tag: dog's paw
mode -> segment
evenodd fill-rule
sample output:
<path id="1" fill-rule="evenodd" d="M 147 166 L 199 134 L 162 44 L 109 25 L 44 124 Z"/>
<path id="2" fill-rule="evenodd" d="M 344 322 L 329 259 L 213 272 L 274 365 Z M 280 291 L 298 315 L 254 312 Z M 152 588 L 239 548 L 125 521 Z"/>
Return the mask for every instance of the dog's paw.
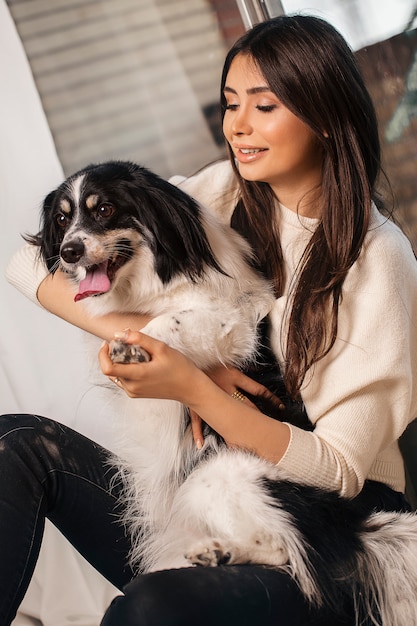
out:
<path id="1" fill-rule="evenodd" d="M 226 564 L 231 560 L 231 552 L 221 545 L 220 540 L 207 540 L 196 545 L 184 555 L 185 557 L 191 564 L 206 567 L 213 567 Z"/>
<path id="2" fill-rule="evenodd" d="M 146 362 L 150 361 L 150 354 L 138 345 L 128 344 L 120 340 L 112 340 L 109 345 L 109 352 L 111 360 L 115 363 L 120 363 L 124 364 Z"/>

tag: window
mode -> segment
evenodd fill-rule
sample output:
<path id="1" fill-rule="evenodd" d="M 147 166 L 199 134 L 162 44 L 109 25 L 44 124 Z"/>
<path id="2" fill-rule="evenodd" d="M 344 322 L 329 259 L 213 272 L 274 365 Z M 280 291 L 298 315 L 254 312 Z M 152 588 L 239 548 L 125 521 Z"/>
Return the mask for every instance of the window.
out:
<path id="1" fill-rule="evenodd" d="M 129 0 L 76 0 L 51 2 L 47 0 L 8 0 L 8 5 L 25 48 L 64 171 L 69 174 L 89 163 L 113 158 L 134 160 L 167 177 L 172 174 L 189 174 L 203 165 L 224 155 L 218 106 L 221 67 L 230 40 L 234 40 L 244 29 L 235 2 L 208 2 L 204 0 Z"/>

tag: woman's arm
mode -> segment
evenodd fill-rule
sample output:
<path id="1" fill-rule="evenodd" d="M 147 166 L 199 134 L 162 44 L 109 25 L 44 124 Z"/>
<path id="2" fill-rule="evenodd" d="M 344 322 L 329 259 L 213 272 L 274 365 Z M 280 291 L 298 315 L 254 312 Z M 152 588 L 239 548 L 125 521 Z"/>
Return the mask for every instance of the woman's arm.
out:
<path id="1" fill-rule="evenodd" d="M 68 322 L 98 337 L 107 341 L 123 329 L 131 328 L 139 330 L 151 319 L 147 315 L 114 313 L 96 317 L 90 316 L 83 305 L 74 301 L 74 296 L 76 292 L 76 288 L 67 278 L 64 273 L 58 270 L 54 275 L 49 274 L 40 284 L 37 294 L 38 301 L 49 311 Z M 217 371 L 212 373 L 211 378 L 222 388 L 231 395 L 238 387 L 254 395 L 268 394 L 268 390 L 263 386 L 249 378 L 234 368 L 219 367 Z M 203 446 L 203 432 L 201 418 L 204 419 L 204 415 L 199 415 L 190 405 L 194 438 L 198 447 Z M 254 406 L 250 401 L 246 400 L 248 406 Z"/>
<path id="2" fill-rule="evenodd" d="M 72 324 L 103 339 L 108 340 L 113 337 L 116 332 L 126 328 L 140 329 L 146 325 L 150 318 L 144 315 L 115 313 L 99 317 L 89 315 L 82 303 L 74 301 L 76 287 L 68 279 L 65 274 L 58 270 L 54 275 L 49 273 L 44 263 L 40 258 L 38 249 L 34 246 L 27 244 L 18 250 L 11 259 L 7 267 L 6 276 L 10 283 L 36 304 L 40 304 L 49 311 Z M 234 368 L 222 368 L 224 372 L 219 372 L 220 367 L 216 373 L 211 375 L 219 386 L 230 394 L 238 388 L 254 395 L 269 394 L 265 387 L 253 381 Z M 201 420 L 196 414 L 192 413 L 193 431 L 197 446 L 202 444 L 203 438 Z M 246 404 L 250 405 L 249 400 L 245 400 Z"/>
<path id="3" fill-rule="evenodd" d="M 148 316 L 136 314 L 113 313 L 100 316 L 90 316 L 81 303 L 73 301 L 76 290 L 75 286 L 70 282 L 63 272 L 58 270 L 55 274 L 48 274 L 39 287 L 37 293 L 38 300 L 48 311 L 70 323 L 102 339 L 108 340 L 112 338 L 115 332 L 125 328 L 142 329 L 151 318 Z"/>
<path id="4" fill-rule="evenodd" d="M 361 256 L 351 269 L 344 283 L 338 318 L 338 336 L 332 350 L 313 367 L 301 392 L 310 419 L 315 426 L 313 434 L 293 427 L 291 442 L 281 465 L 287 476 L 305 478 L 320 487 L 329 488 L 349 497 L 357 495 L 366 479 L 384 482 L 399 492 L 404 489 L 404 473 L 397 441 L 409 423 L 417 414 L 417 363 L 415 347 L 417 343 L 417 264 L 409 243 L 394 225 L 382 218 L 370 228 Z"/>

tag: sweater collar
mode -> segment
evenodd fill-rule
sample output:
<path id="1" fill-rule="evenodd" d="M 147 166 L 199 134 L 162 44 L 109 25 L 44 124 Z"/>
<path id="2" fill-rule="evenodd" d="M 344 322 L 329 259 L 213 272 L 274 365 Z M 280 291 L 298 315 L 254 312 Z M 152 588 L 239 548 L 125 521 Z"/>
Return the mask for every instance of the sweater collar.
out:
<path id="1" fill-rule="evenodd" d="M 313 232 L 317 226 L 320 220 L 317 218 L 312 218 L 303 216 L 296 212 L 288 208 L 284 205 L 278 202 L 277 203 L 277 214 L 279 217 L 279 221 L 293 227 L 294 228 L 306 230 Z"/>

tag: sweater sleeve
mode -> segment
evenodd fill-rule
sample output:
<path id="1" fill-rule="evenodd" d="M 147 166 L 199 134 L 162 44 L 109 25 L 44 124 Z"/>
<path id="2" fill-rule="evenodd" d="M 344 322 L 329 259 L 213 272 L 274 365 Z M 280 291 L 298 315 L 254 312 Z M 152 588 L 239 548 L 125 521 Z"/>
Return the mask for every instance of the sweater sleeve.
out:
<path id="1" fill-rule="evenodd" d="M 238 194 L 238 184 L 229 161 L 219 161 L 206 167 L 194 175 L 187 178 L 185 177 L 175 176 L 170 179 L 171 183 L 177 186 L 190 195 L 198 202 L 205 206 L 216 216 L 219 221 L 229 224 L 231 216 L 236 205 Z"/>
<path id="2" fill-rule="evenodd" d="M 366 479 L 380 480 L 400 491 L 404 488 L 403 466 L 397 443 L 399 437 L 417 413 L 417 362 L 415 348 L 417 344 L 417 264 L 408 242 L 395 226 L 387 223 L 370 233 L 358 260 L 351 269 L 345 281 L 339 312 L 337 340 L 329 354 L 315 365 L 302 392 L 307 411 L 316 429 L 311 433 L 292 427 L 290 444 L 279 464 L 290 477 L 306 480 L 320 487 L 334 489 L 348 497 L 356 496 Z"/>
<path id="3" fill-rule="evenodd" d="M 17 288 L 19 291 L 37 305 L 42 306 L 37 297 L 37 292 L 41 283 L 48 274 L 48 270 L 44 262 L 39 256 L 39 249 L 35 246 L 26 243 L 22 248 L 18 249 L 11 258 L 6 269 L 6 278 L 10 284 Z"/>

